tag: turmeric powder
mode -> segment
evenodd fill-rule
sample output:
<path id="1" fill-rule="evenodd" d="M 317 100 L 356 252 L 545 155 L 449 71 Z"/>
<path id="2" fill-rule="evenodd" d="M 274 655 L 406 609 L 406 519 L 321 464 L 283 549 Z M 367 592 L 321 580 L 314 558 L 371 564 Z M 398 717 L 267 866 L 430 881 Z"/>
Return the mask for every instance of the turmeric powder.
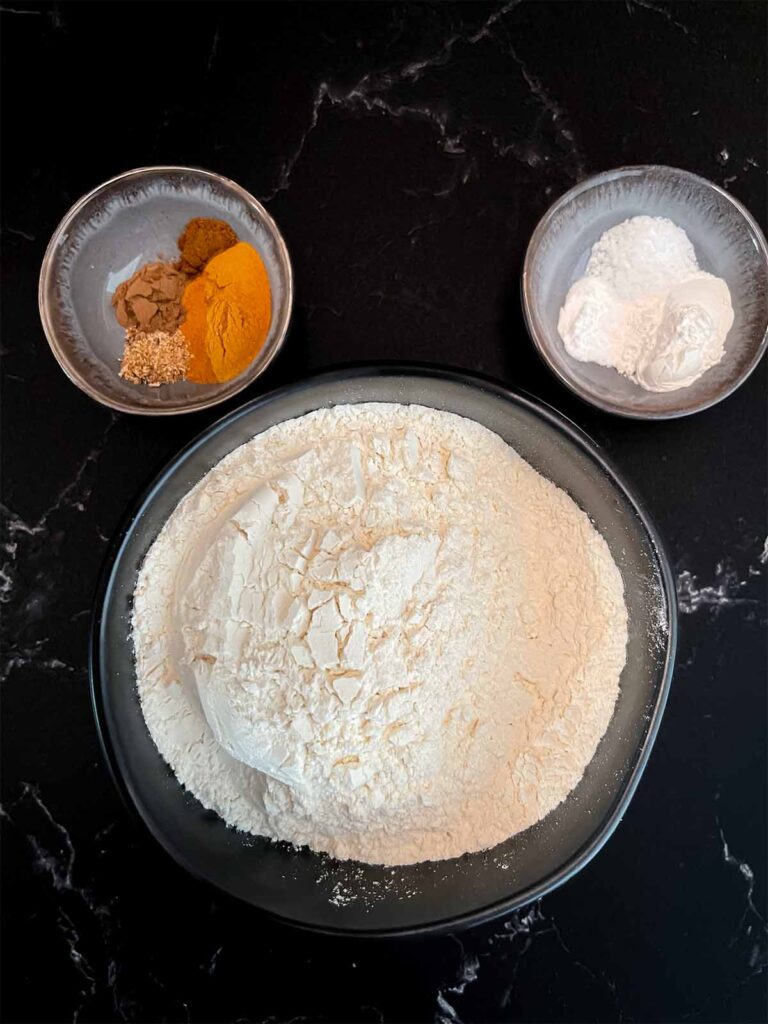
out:
<path id="1" fill-rule="evenodd" d="M 187 379 L 197 383 L 214 383 L 227 381 L 237 376 L 250 364 L 265 342 L 271 322 L 271 295 L 267 271 L 261 258 L 254 248 L 240 241 L 212 258 L 200 276 L 192 280 L 185 289 L 183 299 L 186 316 L 181 328 L 188 342 L 191 356 Z"/>

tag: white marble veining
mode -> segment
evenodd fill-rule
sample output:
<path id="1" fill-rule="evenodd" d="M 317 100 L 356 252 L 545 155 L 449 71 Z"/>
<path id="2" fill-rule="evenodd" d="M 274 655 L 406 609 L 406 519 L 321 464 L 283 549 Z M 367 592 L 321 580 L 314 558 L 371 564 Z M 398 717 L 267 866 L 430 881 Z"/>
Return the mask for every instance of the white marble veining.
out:
<path id="1" fill-rule="evenodd" d="M 631 9 L 633 4 L 641 8 L 651 11 L 660 15 L 664 18 L 672 25 L 681 31 L 685 36 L 693 36 L 693 30 L 681 22 L 674 16 L 669 8 L 661 5 L 650 0 L 626 0 L 626 4 L 628 13 L 633 14 Z"/>
<path id="2" fill-rule="evenodd" d="M 542 901 L 537 901 L 526 908 L 511 914 L 483 938 L 479 940 L 479 932 L 470 932 L 461 939 L 455 935 L 449 936 L 459 949 L 459 961 L 452 980 L 439 988 L 436 995 L 435 1021 L 439 1024 L 459 1024 L 462 1020 L 462 1000 L 468 988 L 483 981 L 482 967 L 485 962 L 493 964 L 495 977 L 499 977 L 499 965 L 503 964 L 503 984 L 495 999 L 502 1010 L 513 1004 L 519 971 L 526 956 L 537 942 L 554 941 L 558 952 L 573 969 L 584 974 L 614 1009 L 616 1021 L 624 1021 L 624 1017 L 615 981 L 601 968 L 588 965 L 576 956 L 551 913 L 545 912 Z M 554 952 L 549 948 L 546 955 L 552 957 Z"/>
<path id="3" fill-rule="evenodd" d="M 106 950 L 110 946 L 112 928 L 109 905 L 98 900 L 90 888 L 81 884 L 76 877 L 76 856 L 75 845 L 68 829 L 56 818 L 43 800 L 38 787 L 25 781 L 18 799 L 8 807 L 0 809 L 3 817 L 16 827 L 24 832 L 34 867 L 49 883 L 55 900 L 55 921 L 69 959 L 78 976 L 82 1000 L 73 1012 L 72 1020 L 77 1021 L 88 1000 L 95 996 L 99 985 L 104 983 L 104 969 L 96 964 L 85 948 L 84 929 L 95 929 L 100 936 Z"/>
<path id="4" fill-rule="evenodd" d="M 766 602 L 750 586 L 752 577 L 760 574 L 760 570 L 751 565 L 741 574 L 736 567 L 733 560 L 729 558 L 724 558 L 715 564 L 713 582 L 705 584 L 700 581 L 698 575 L 686 569 L 678 572 L 676 580 L 678 607 L 682 615 L 690 615 L 703 610 L 714 612 L 735 608 L 754 609 L 764 606 Z M 763 565 L 763 556 L 759 555 L 759 560 Z"/>
<path id="5" fill-rule="evenodd" d="M 446 106 L 397 102 L 387 98 L 393 88 L 418 82 L 428 70 L 443 68 L 452 60 L 457 43 L 473 46 L 483 40 L 491 39 L 515 62 L 530 93 L 550 120 L 556 136 L 560 137 L 573 161 L 575 178 L 587 174 L 586 161 L 578 146 L 575 133 L 564 108 L 530 69 L 512 44 L 510 34 L 497 40 L 494 29 L 502 24 L 504 17 L 519 5 L 520 0 L 511 0 L 491 13 L 477 31 L 451 34 L 434 52 L 423 57 L 414 57 L 398 67 L 365 73 L 351 89 L 328 81 L 321 81 L 315 91 L 307 126 L 302 133 L 292 154 L 280 169 L 275 187 L 261 199 L 266 203 L 290 186 L 292 174 L 305 148 L 308 138 L 318 127 L 323 106 L 342 108 L 352 113 L 379 112 L 395 119 L 405 118 L 425 123 L 435 131 L 439 147 L 449 156 L 468 156 L 471 144 L 472 125 L 464 129 L 452 127 L 454 120 Z M 497 136 L 491 135 L 492 150 L 499 158 L 510 154 L 531 165 L 532 146 L 513 141 L 503 141 Z M 436 198 L 443 198 L 451 193 L 459 183 L 466 184 L 472 174 L 468 161 L 455 177 L 453 184 L 434 193 Z M 488 134 L 487 129 L 479 126 L 476 130 L 480 136 Z"/>
<path id="6" fill-rule="evenodd" d="M 731 1007 L 758 1006 L 768 964 L 762 836 L 753 797 L 762 690 L 743 674 L 761 657 L 768 543 L 761 526 L 720 514 L 718 483 L 709 524 L 695 535 L 674 479 L 692 436 L 688 421 L 673 424 L 669 451 L 646 471 L 628 426 L 572 412 L 636 480 L 676 557 L 681 653 L 667 719 L 633 807 L 607 853 L 566 890 L 459 937 L 367 944 L 313 937 L 262 920 L 247 950 L 241 941 L 254 919 L 250 909 L 204 888 L 152 855 L 151 840 L 129 825 L 99 763 L 85 670 L 90 599 L 109 533 L 148 473 L 206 424 L 143 423 L 103 412 L 75 394 L 50 357 L 36 316 L 34 288 L 44 243 L 67 205 L 96 181 L 91 157 L 45 166 L 34 147 L 16 154 L 19 173 L 29 176 L 7 211 L 9 325 L 2 343 L 8 409 L 28 410 L 30 436 L 5 432 L 11 460 L 4 484 L 0 584 L 5 650 L 0 672 L 9 723 L 3 816 L 5 856 L 21 868 L 6 896 L 31 981 L 12 979 L 17 1005 L 57 1009 L 60 1020 L 229 1020 L 270 1024 L 341 1019 L 394 1022 L 407 1016 L 447 1022 L 520 1019 L 540 998 L 550 1019 L 648 1020 L 649 1008 L 677 1019 L 721 1019 Z M 340 18 L 299 18 L 285 30 L 307 44 L 302 97 L 270 115 L 256 64 L 240 74 L 239 5 L 198 6 L 185 23 L 184 58 L 202 88 L 177 96 L 161 90 L 137 133 L 100 147 L 104 174 L 122 169 L 126 142 L 139 137 L 142 162 L 174 160 L 211 165 L 275 202 L 301 282 L 291 360 L 276 371 L 275 384 L 350 356 L 344 335 L 392 309 L 416 321 L 419 338 L 432 327 L 440 345 L 423 344 L 412 358 L 441 359 L 443 340 L 455 331 L 465 349 L 447 346 L 450 359 L 496 375 L 557 405 L 564 397 L 509 339 L 519 328 L 516 269 L 530 228 L 549 202 L 588 172 L 624 162 L 680 162 L 732 190 L 748 206 L 761 200 L 765 161 L 750 106 L 750 81 L 738 92 L 740 61 L 757 45 L 733 28 L 742 9 L 717 23 L 704 5 L 636 0 L 610 6 L 612 52 L 590 6 L 582 21 L 563 6 L 500 1 L 495 5 L 437 6 L 420 20 L 406 4 L 371 19 L 372 35 Z M 402 148 L 405 163 L 390 229 L 385 209 L 344 267 L 355 271 L 345 288 L 330 291 L 331 272 L 318 273 L 317 172 L 336 138 Z M 57 54 L 83 53 L 90 36 L 77 5 L 32 6 L 13 1 L 2 9 L 4 32 L 56 64 Z M 465 323 L 439 290 L 431 294 L 435 254 L 446 257 L 465 235 L 470 249 L 505 267 L 504 302 L 498 267 L 479 268 L 477 293 L 490 308 L 487 324 Z M 753 386 L 728 402 L 735 442 L 721 436 L 724 461 L 734 460 L 748 499 L 759 485 L 741 438 L 752 437 L 763 408 Z M 613 948 L 620 930 L 609 886 L 623 884 L 626 861 L 633 885 L 617 904 L 637 916 L 637 960 Z M 650 48 L 664 73 L 665 93 L 649 94 L 624 58 L 639 46 Z M 601 43 L 593 56 L 571 55 L 580 81 L 570 82 L 562 58 L 565 21 Z M 708 777 L 724 782 L 714 806 L 687 757 L 690 748 L 707 761 Z M 354 182 L 341 166 L 325 214 L 336 216 Z M 685 912 L 702 894 L 717 908 L 701 914 L 710 927 L 695 935 Z M 635 845 L 631 828 L 660 830 L 660 843 Z M 656 958 L 676 966 L 671 980 L 645 974 Z M 731 698 L 733 652 L 738 652 L 741 710 Z M 696 855 L 675 873 L 679 847 L 690 840 Z M 681 814 L 659 816 L 670 785 Z M 591 89 L 611 91 L 604 109 L 590 108 Z M 303 983 L 286 994 L 280 979 L 293 968 Z M 444 274 L 447 286 L 467 270 L 460 260 Z M 372 323 L 373 358 L 388 354 Z M 709 61 L 718 73 L 713 85 L 700 72 Z M 40 708 L 48 719 L 38 735 L 33 726 Z"/>
<path id="7" fill-rule="evenodd" d="M 66 541 L 66 533 L 62 526 L 62 517 L 83 514 L 89 509 L 96 482 L 96 471 L 119 419 L 116 413 L 106 413 L 106 425 L 97 441 L 78 462 L 71 478 L 55 495 L 52 501 L 33 519 L 27 520 L 6 504 L 0 503 L 4 540 L 2 547 L 6 557 L 0 565 L 0 603 L 8 605 L 14 626 L 11 643 L 6 646 L 0 672 L 0 683 L 4 682 L 17 669 L 30 666 L 45 674 L 70 673 L 78 671 L 60 651 L 51 649 L 49 634 L 40 632 L 44 627 L 44 609 L 55 595 L 51 588 L 51 573 L 35 568 L 48 557 L 55 558 L 57 548 Z M 92 525 L 98 548 L 102 547 L 107 539 L 94 520 Z"/>
<path id="8" fill-rule="evenodd" d="M 768 924 L 764 915 L 756 906 L 754 901 L 755 881 L 754 871 L 750 864 L 734 855 L 725 836 L 719 817 L 715 815 L 715 824 L 722 849 L 722 860 L 729 870 L 735 870 L 743 880 L 744 894 L 744 902 L 743 909 L 728 943 L 730 949 L 738 947 L 746 961 L 746 970 L 740 984 L 744 985 L 753 977 L 768 972 Z M 717 791 L 716 800 L 721 794 Z"/>

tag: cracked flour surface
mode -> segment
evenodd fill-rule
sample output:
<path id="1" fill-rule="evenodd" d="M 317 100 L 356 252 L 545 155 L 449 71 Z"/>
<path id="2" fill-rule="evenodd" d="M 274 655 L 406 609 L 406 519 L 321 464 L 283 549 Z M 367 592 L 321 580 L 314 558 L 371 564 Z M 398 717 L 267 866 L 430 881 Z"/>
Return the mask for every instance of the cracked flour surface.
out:
<path id="1" fill-rule="evenodd" d="M 532 469 L 499 437 L 478 424 L 452 414 L 414 406 L 364 404 L 323 410 L 275 426 L 225 457 L 179 504 L 150 550 L 135 586 L 133 619 L 139 693 L 150 734 L 184 787 L 238 829 L 362 861 L 397 865 L 488 848 L 533 824 L 563 800 L 580 779 L 611 719 L 626 653 L 627 619 L 621 576 L 604 541 L 571 498 Z"/>

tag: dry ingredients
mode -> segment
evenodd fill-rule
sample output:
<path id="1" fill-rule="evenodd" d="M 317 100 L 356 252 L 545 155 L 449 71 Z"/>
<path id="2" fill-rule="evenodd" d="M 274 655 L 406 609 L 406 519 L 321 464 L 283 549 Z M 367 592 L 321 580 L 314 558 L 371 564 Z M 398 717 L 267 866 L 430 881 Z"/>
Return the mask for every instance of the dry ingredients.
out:
<path id="1" fill-rule="evenodd" d="M 191 276 L 198 274 L 212 258 L 238 242 L 237 234 L 226 222 L 217 219 L 200 217 L 190 220 L 179 238 L 177 244 L 180 252 L 179 269 L 184 273 Z"/>
<path id="2" fill-rule="evenodd" d="M 266 339 L 271 319 L 271 297 L 268 277 L 262 259 L 251 246 L 240 242 L 216 256 L 207 265 L 203 273 L 189 284 L 184 292 L 183 301 L 187 314 L 182 328 L 191 350 L 190 380 L 201 383 L 213 383 L 229 380 L 240 374 L 252 361 Z"/>
<path id="3" fill-rule="evenodd" d="M 121 377 L 132 383 L 145 384 L 153 387 L 178 382 L 186 378 L 190 360 L 189 349 L 184 335 L 178 329 L 171 333 L 165 331 L 145 332 L 135 328 L 129 328 L 126 334 L 125 348 L 119 373 Z"/>
<path id="4" fill-rule="evenodd" d="M 226 222 L 211 218 L 193 218 L 178 239 L 180 255 L 176 263 L 153 262 L 142 267 L 127 281 L 119 285 L 112 298 L 116 319 L 128 332 L 119 375 L 130 382 L 154 386 L 186 380 L 196 383 L 221 383 L 237 377 L 253 360 L 266 340 L 271 320 L 271 293 L 267 271 L 261 258 L 253 247 L 240 241 Z"/>
<path id="5" fill-rule="evenodd" d="M 125 328 L 137 328 L 143 331 L 175 331 L 183 319 L 181 300 L 188 278 L 171 265 L 158 262 L 144 265 L 127 281 L 120 284 L 113 295 L 112 302 L 118 322 Z"/>
<path id="6" fill-rule="evenodd" d="M 274 427 L 229 454 L 181 501 L 147 555 L 134 591 L 133 636 L 142 709 L 153 740 L 186 789 L 238 829 L 368 862 L 394 864 L 446 858 L 492 846 L 549 814 L 577 784 L 612 716 L 626 654 L 627 618 L 621 577 L 605 542 L 569 496 L 538 474 L 494 433 L 459 416 L 415 406 L 365 404 L 324 409 Z"/>
<path id="7" fill-rule="evenodd" d="M 666 218 L 636 216 L 606 231 L 592 248 L 585 275 L 571 286 L 559 315 L 558 328 L 567 352 L 576 359 L 614 368 L 648 391 L 665 392 L 688 387 L 723 358 L 725 340 L 734 318 L 728 286 L 722 279 L 700 270 L 693 247 L 685 231 Z"/>

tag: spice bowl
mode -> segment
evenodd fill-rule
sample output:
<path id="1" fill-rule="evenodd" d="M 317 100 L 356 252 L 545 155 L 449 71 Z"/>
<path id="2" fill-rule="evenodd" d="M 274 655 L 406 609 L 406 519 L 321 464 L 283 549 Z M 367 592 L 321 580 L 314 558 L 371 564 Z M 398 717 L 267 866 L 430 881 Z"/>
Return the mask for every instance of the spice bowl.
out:
<path id="1" fill-rule="evenodd" d="M 67 376 L 90 397 L 114 410 L 145 415 L 172 415 L 212 407 L 234 396 L 263 373 L 281 348 L 287 332 L 293 304 L 293 275 L 287 248 L 278 228 L 263 206 L 240 185 L 213 172 L 189 167 L 162 166 L 133 169 L 105 182 L 76 202 L 54 232 L 43 259 L 39 284 L 39 306 L 42 323 L 52 351 Z M 211 384 L 183 382 L 153 387 L 129 383 L 118 376 L 125 332 L 116 319 L 111 300 L 116 288 L 146 262 L 175 260 L 178 256 L 176 241 L 191 218 L 208 216 L 228 222 L 240 239 L 256 248 L 266 268 L 271 292 L 272 314 L 267 338 L 250 365 L 232 380 Z"/>
<path id="2" fill-rule="evenodd" d="M 730 395 L 753 372 L 768 344 L 768 250 L 762 231 L 747 210 L 723 188 L 684 170 L 647 164 L 606 171 L 581 182 L 557 200 L 540 220 L 528 244 L 522 278 L 522 302 L 528 330 L 541 358 L 558 379 L 583 400 L 607 412 L 637 419 L 665 419 L 685 416 L 706 409 Z M 694 247 L 700 268 L 725 280 L 731 293 L 735 320 L 726 338 L 724 359 L 689 386 L 668 392 L 647 391 L 611 367 L 576 360 L 569 355 L 558 332 L 558 315 L 570 286 L 584 273 L 593 245 L 605 231 L 627 219 L 639 215 L 668 218 L 685 231 Z"/>

